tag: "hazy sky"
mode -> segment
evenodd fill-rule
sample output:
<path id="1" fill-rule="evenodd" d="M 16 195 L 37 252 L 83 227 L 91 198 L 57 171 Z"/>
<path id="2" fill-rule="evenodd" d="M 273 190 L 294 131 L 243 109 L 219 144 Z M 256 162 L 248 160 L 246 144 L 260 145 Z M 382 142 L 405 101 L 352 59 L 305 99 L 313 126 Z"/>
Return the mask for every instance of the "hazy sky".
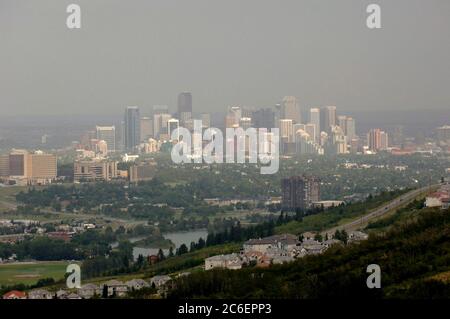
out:
<path id="1" fill-rule="evenodd" d="M 285 95 L 297 95 L 304 108 L 319 105 L 337 105 L 340 110 L 387 109 L 450 109 L 450 0 L 303 0 L 70 0 L 0 0 L 0 115 L 67 114 L 120 114 L 126 105 L 137 105 L 144 109 L 156 104 L 167 104 L 174 110 L 178 92 L 187 90 L 193 93 L 194 111 L 224 111 L 228 105 L 270 106 L 276 103 Z M 369 30 L 366 26 L 366 5 L 377 2 L 382 8 L 382 30 Z M 66 6 L 71 3 L 79 4 L 82 9 L 82 30 L 68 30 L 66 26 Z"/>

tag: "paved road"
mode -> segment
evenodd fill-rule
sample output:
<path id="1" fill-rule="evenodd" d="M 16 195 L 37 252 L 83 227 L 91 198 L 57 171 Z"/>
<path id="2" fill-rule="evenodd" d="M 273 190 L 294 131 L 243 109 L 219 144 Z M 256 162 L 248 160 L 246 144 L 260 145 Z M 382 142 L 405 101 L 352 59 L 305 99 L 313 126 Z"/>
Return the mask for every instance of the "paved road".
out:
<path id="1" fill-rule="evenodd" d="M 322 233 L 324 236 L 326 233 L 330 234 L 334 234 L 336 230 L 346 230 L 347 232 L 359 228 L 364 225 L 365 225 L 371 220 L 377 218 L 386 214 L 397 208 L 402 205 L 411 201 L 415 198 L 421 193 L 429 192 L 440 185 L 436 184 L 428 186 L 413 190 L 400 196 L 386 204 L 382 206 L 359 218 L 345 224 L 334 227 L 323 232 Z"/>

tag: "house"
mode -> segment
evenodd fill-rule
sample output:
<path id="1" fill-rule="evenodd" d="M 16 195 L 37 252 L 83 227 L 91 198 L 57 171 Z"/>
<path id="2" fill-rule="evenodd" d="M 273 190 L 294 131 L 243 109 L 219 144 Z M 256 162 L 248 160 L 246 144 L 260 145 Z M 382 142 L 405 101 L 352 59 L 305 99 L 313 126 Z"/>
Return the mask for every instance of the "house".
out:
<path id="1" fill-rule="evenodd" d="M 143 288 L 147 288 L 151 285 L 144 280 L 142 279 L 133 279 L 125 283 L 130 291 L 137 290 L 139 290 Z"/>
<path id="2" fill-rule="evenodd" d="M 36 289 L 38 290 L 33 290 L 28 293 L 28 298 L 31 299 L 53 299 L 53 294 L 46 290 L 42 289 Z"/>
<path id="3" fill-rule="evenodd" d="M 443 191 L 444 190 L 433 193 L 426 197 L 425 206 L 428 207 L 442 207 L 443 203 L 447 202 L 448 203 L 450 196 L 449 192 Z"/>
<path id="4" fill-rule="evenodd" d="M 98 286 L 94 284 L 91 283 L 83 285 L 81 288 L 78 289 L 78 295 L 85 299 L 89 299 L 95 296 L 96 295 L 101 295 L 102 293 L 102 291 L 99 286 Z"/>
<path id="5" fill-rule="evenodd" d="M 9 292 L 8 292 L 3 295 L 3 299 L 27 299 L 27 297 L 26 293 L 20 291 L 14 290 Z"/>
<path id="6" fill-rule="evenodd" d="M 300 251 L 304 254 L 309 255 L 316 255 L 321 254 L 328 248 L 320 243 L 316 245 L 311 245 L 303 246 L 302 251 Z"/>
<path id="7" fill-rule="evenodd" d="M 233 253 L 233 254 L 213 256 L 205 259 L 205 270 L 209 270 L 215 268 L 223 268 L 236 270 L 237 269 L 241 269 L 244 262 L 243 261 L 244 257 L 239 255 L 240 254 Z"/>
<path id="8" fill-rule="evenodd" d="M 278 247 L 284 249 L 291 249 L 299 245 L 300 241 L 299 243 L 297 236 L 289 234 L 284 234 L 280 235 L 276 235 L 268 237 L 256 239 L 251 239 L 245 242 L 243 246 L 244 252 L 253 251 L 258 251 L 266 254 L 267 249 L 274 247 Z"/>
<path id="9" fill-rule="evenodd" d="M 148 263 L 151 265 L 152 265 L 158 262 L 159 261 L 159 257 L 155 255 L 149 255 L 147 258 Z"/>
<path id="10" fill-rule="evenodd" d="M 153 287 L 153 285 L 157 288 L 165 285 L 172 280 L 170 276 L 164 275 L 158 275 L 153 277 L 150 279 L 150 283 Z"/>
<path id="11" fill-rule="evenodd" d="M 342 244 L 343 243 L 339 240 L 335 239 L 329 239 L 325 241 L 322 244 L 326 246 L 328 248 L 334 245 Z"/>
<path id="12" fill-rule="evenodd" d="M 128 288 L 126 284 L 120 281 L 116 280 L 111 280 L 104 283 L 104 286 L 107 286 L 108 296 L 116 296 L 121 297 L 126 295 L 128 291 Z"/>
<path id="13" fill-rule="evenodd" d="M 360 231 L 353 231 L 349 233 L 348 238 L 348 242 L 355 242 L 363 240 L 367 240 L 368 238 L 368 234 L 364 233 Z"/>
<path id="14" fill-rule="evenodd" d="M 312 232 L 306 232 L 302 234 L 303 240 L 314 240 L 317 234 L 318 233 Z"/>
<path id="15" fill-rule="evenodd" d="M 66 299 L 66 298 L 69 294 L 70 293 L 64 290 L 61 289 L 57 291 L 56 294 L 56 298 L 59 299 Z"/>

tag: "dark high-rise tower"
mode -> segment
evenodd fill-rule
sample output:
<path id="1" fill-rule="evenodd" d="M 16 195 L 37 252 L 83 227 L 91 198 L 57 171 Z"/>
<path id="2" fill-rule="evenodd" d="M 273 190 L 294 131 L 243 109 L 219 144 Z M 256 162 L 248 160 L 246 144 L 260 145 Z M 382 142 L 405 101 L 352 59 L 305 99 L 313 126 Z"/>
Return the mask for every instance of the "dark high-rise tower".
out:
<path id="1" fill-rule="evenodd" d="M 135 151 L 140 142 L 140 115 L 139 108 L 134 106 L 130 106 L 125 109 L 124 126 L 124 146 L 127 151 Z"/>
<path id="2" fill-rule="evenodd" d="M 177 110 L 178 116 L 181 116 L 182 113 L 192 113 L 192 94 L 189 92 L 183 92 L 178 95 L 178 101 Z"/>

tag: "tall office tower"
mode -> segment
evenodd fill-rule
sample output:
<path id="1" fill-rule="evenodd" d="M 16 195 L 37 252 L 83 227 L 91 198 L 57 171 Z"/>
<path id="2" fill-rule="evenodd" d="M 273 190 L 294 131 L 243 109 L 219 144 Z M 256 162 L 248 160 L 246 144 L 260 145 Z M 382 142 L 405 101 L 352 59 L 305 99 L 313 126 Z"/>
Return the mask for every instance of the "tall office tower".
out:
<path id="1" fill-rule="evenodd" d="M 103 140 L 107 143 L 108 152 L 115 152 L 116 150 L 116 135 L 115 126 L 96 126 L 96 139 L 99 140 Z"/>
<path id="2" fill-rule="evenodd" d="M 275 127 L 275 112 L 270 108 L 264 108 L 252 112 L 252 114 L 253 124 L 255 128 L 265 128 L 270 129 Z"/>
<path id="3" fill-rule="evenodd" d="M 248 117 L 242 117 L 239 122 L 239 127 L 243 128 L 245 130 L 251 127 L 252 127 L 252 119 Z"/>
<path id="4" fill-rule="evenodd" d="M 347 117 L 346 120 L 346 129 L 345 134 L 347 137 L 347 141 L 349 142 L 356 138 L 356 124 L 354 118 L 350 117 Z"/>
<path id="5" fill-rule="evenodd" d="M 341 115 L 337 117 L 337 124 L 342 130 L 344 134 L 345 135 L 346 135 L 347 129 L 347 116 L 343 115 Z"/>
<path id="6" fill-rule="evenodd" d="M 305 210 L 311 208 L 314 202 L 320 201 L 320 181 L 317 177 L 295 176 L 290 177 L 282 179 L 281 185 L 282 191 L 282 208 L 290 210 L 295 210 L 299 209 L 304 211 Z"/>
<path id="7" fill-rule="evenodd" d="M 153 137 L 154 132 L 153 131 L 153 122 L 152 118 L 148 117 L 142 117 L 140 121 L 140 133 L 141 141 L 146 141 L 150 138 Z"/>
<path id="8" fill-rule="evenodd" d="M 125 149 L 128 151 L 135 151 L 139 145 L 141 140 L 140 135 L 140 115 L 139 108 L 135 106 L 130 106 L 126 108 L 124 121 L 125 123 Z"/>
<path id="9" fill-rule="evenodd" d="M 168 120 L 167 125 L 167 133 L 169 137 L 170 140 L 172 140 L 172 135 L 173 131 L 174 131 L 179 128 L 179 120 L 174 118 L 172 118 Z M 179 135 L 176 135 L 178 136 L 174 139 L 178 141 L 179 139 Z"/>
<path id="10" fill-rule="evenodd" d="M 25 150 L 12 150 L 10 154 L 9 155 L 9 175 L 15 177 L 21 178 L 25 178 L 27 175 L 29 166 L 27 165 L 28 161 L 28 152 Z"/>
<path id="11" fill-rule="evenodd" d="M 43 152 L 38 151 L 28 155 L 28 165 L 27 174 L 28 184 L 42 184 L 48 184 L 55 180 L 57 176 L 57 159 L 56 155 L 43 153 Z"/>
<path id="12" fill-rule="evenodd" d="M 328 134 L 331 133 L 331 127 L 336 125 L 336 106 L 325 106 L 327 107 L 322 107 L 320 110 L 320 124 L 321 130 L 327 132 Z"/>
<path id="13" fill-rule="evenodd" d="M 179 118 L 181 119 L 181 114 L 184 113 L 191 113 L 192 115 L 192 94 L 189 92 L 183 92 L 178 95 L 177 113 Z"/>
<path id="14" fill-rule="evenodd" d="M 173 117 L 170 114 L 166 113 L 160 113 L 158 114 L 154 114 L 153 120 L 154 138 L 158 138 L 161 133 L 163 134 L 167 134 L 167 125 L 168 121 Z"/>
<path id="15" fill-rule="evenodd" d="M 6 177 L 10 175 L 9 172 L 9 155 L 7 154 L 3 155 L 0 155 L 0 177 Z"/>
<path id="16" fill-rule="evenodd" d="M 279 121 L 279 125 L 281 142 L 288 143 L 292 142 L 293 140 L 293 120 L 291 119 L 282 119 Z"/>
<path id="17" fill-rule="evenodd" d="M 285 119 L 292 119 L 294 123 L 301 123 L 301 112 L 297 97 L 291 96 L 285 96 L 283 99 L 281 107 L 281 117 Z"/>
<path id="18" fill-rule="evenodd" d="M 310 123 L 315 125 L 316 127 L 315 132 L 316 130 L 316 138 L 317 138 L 316 142 L 318 142 L 320 135 L 321 130 L 320 119 L 320 109 L 318 108 L 311 108 L 310 111 L 310 119 L 309 121 Z"/>
<path id="19" fill-rule="evenodd" d="M 316 125 L 310 123 L 305 125 L 305 132 L 310 136 L 311 140 L 315 142 L 317 138 Z"/>
<path id="20" fill-rule="evenodd" d="M 209 113 L 202 113 L 201 116 L 202 124 L 203 128 L 209 128 L 211 125 L 211 117 Z"/>

